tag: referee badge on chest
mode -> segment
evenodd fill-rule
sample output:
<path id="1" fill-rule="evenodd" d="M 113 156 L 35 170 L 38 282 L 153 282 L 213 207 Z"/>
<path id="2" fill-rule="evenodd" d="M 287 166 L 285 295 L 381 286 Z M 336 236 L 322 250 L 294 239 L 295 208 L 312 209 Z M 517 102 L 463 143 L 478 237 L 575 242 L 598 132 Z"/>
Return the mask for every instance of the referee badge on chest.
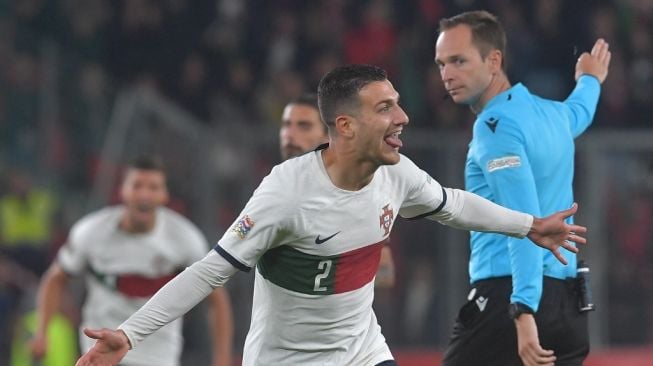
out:
<path id="1" fill-rule="evenodd" d="M 380 226 L 384 231 L 384 236 L 386 236 L 390 233 L 390 229 L 391 229 L 394 216 L 394 213 L 392 208 L 389 203 L 382 207 L 382 212 L 379 218 L 380 220 Z"/>
<path id="2" fill-rule="evenodd" d="M 232 230 L 233 232 L 237 234 L 240 239 L 244 239 L 246 235 L 247 235 L 254 225 L 255 224 L 253 220 L 247 215 L 245 215 L 235 224 Z"/>

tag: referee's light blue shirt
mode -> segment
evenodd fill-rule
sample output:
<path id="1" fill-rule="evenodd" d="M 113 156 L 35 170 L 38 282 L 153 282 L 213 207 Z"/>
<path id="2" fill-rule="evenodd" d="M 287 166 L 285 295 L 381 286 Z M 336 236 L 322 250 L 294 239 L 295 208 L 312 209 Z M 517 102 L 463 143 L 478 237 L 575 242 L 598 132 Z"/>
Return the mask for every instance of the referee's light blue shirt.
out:
<path id="1" fill-rule="evenodd" d="M 594 76 L 585 75 L 580 77 L 571 95 L 563 102 L 548 100 L 531 94 L 525 86 L 518 84 L 492 98 L 475 120 L 465 168 L 466 189 L 503 206 L 542 217 L 570 207 L 573 202 L 572 182 L 574 173 L 574 141 L 591 123 L 600 94 L 600 84 Z M 549 252 L 532 244 L 529 239 L 518 239 L 496 234 L 471 232 L 471 254 L 469 270 L 472 283 L 484 279 L 503 276 L 512 276 L 513 282 L 512 302 L 520 302 L 537 311 L 542 293 L 542 275 L 562 279 L 576 276 L 576 255 L 568 251 L 561 250 L 569 264 L 565 267 Z"/>

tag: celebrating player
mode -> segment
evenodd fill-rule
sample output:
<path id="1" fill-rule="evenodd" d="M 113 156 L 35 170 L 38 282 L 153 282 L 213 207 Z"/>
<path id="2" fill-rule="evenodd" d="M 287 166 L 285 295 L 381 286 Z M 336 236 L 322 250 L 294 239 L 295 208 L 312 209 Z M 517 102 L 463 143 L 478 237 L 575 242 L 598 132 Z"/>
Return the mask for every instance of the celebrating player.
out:
<path id="1" fill-rule="evenodd" d="M 322 148 L 280 164 L 264 179 L 230 229 L 207 256 L 187 269 L 164 287 L 143 307 L 115 330 L 86 330 L 86 334 L 98 340 L 95 346 L 77 362 L 78 366 L 117 364 L 130 348 L 137 349 L 147 336 L 180 316 L 237 272 L 255 270 L 255 286 L 251 325 L 245 344 L 243 365 L 396 365 L 372 310 L 374 278 L 379 262 L 380 253 L 398 215 L 411 219 L 428 218 L 459 229 L 496 232 L 519 237 L 527 236 L 536 243 L 552 251 L 561 258 L 560 247 L 577 250 L 565 240 L 584 242 L 585 227 L 565 223 L 564 219 L 576 212 L 576 206 L 543 219 L 504 208 L 468 192 L 444 187 L 399 152 L 403 143 L 400 136 L 409 119 L 399 104 L 399 96 L 382 69 L 366 65 L 350 65 L 336 68 L 323 77 L 317 89 L 322 120 L 329 126 L 330 143 Z"/>

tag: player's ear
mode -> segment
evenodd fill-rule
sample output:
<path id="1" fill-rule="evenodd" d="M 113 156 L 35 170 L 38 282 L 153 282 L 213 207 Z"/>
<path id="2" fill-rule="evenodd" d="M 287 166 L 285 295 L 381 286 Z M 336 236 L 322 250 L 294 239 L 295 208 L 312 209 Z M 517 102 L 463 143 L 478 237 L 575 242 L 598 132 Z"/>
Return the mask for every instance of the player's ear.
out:
<path id="1" fill-rule="evenodd" d="M 349 137 L 354 137 L 353 124 L 353 117 L 349 115 L 341 115 L 336 117 L 335 122 L 335 128 L 337 136 Z"/>

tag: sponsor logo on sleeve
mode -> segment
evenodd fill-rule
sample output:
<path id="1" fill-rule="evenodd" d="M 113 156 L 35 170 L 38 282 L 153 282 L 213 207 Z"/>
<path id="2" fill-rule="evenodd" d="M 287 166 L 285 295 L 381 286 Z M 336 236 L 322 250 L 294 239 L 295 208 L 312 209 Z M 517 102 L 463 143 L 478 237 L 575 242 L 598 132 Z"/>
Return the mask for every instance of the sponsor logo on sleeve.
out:
<path id="1" fill-rule="evenodd" d="M 487 170 L 491 173 L 495 171 L 507 168 L 516 168 L 521 166 L 521 160 L 519 156 L 507 156 L 499 158 L 490 160 L 487 164 Z"/>
<path id="2" fill-rule="evenodd" d="M 235 224 L 232 230 L 240 239 L 244 239 L 246 236 L 251 230 L 255 223 L 248 215 L 245 215 Z"/>

